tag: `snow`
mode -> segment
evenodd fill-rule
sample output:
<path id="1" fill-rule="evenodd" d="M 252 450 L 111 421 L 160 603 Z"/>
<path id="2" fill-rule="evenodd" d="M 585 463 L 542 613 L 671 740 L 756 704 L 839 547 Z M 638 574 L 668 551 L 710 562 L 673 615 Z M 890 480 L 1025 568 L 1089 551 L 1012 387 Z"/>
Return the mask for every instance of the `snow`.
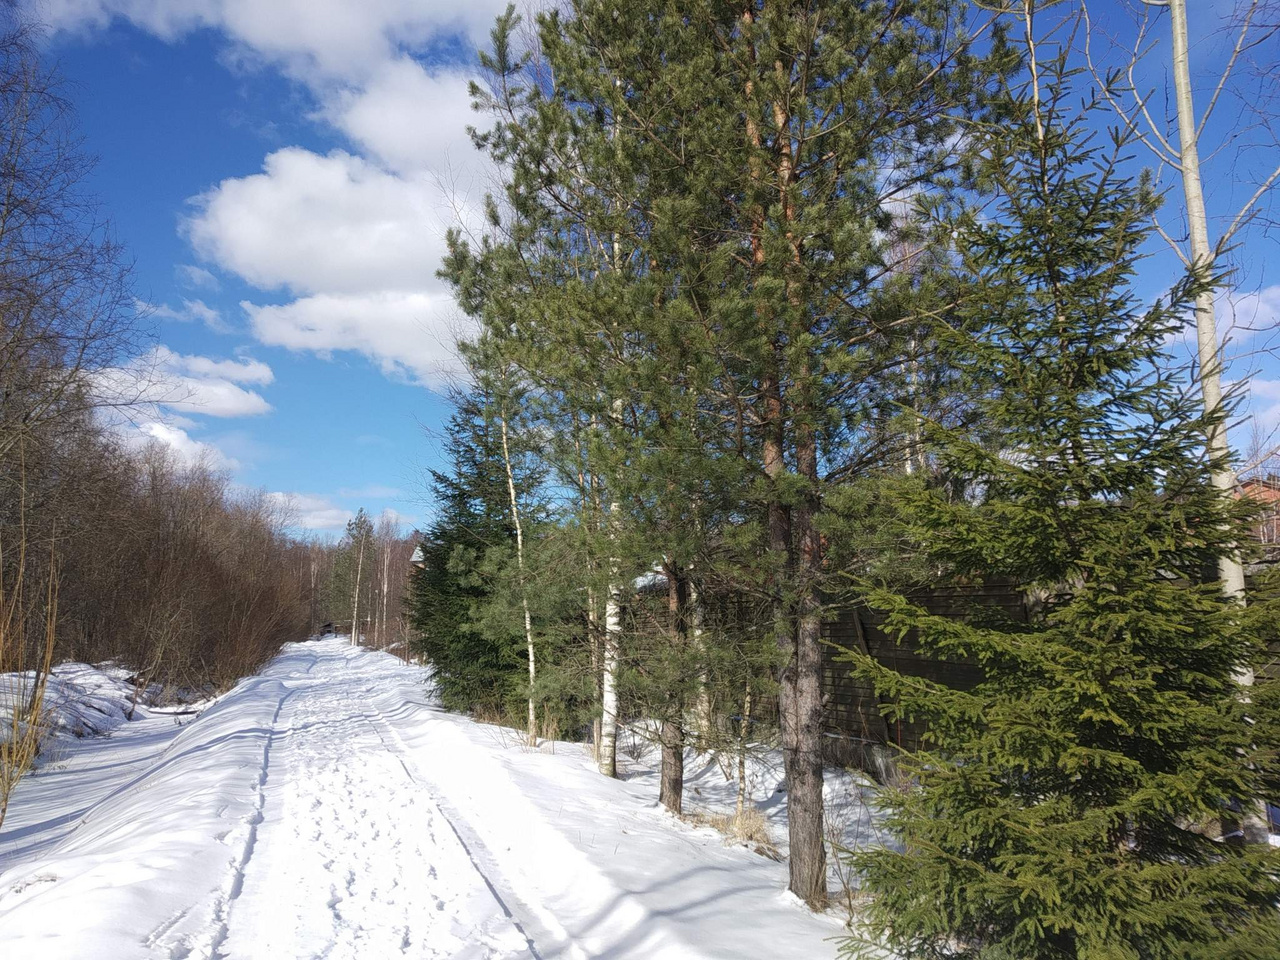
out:
<path id="1" fill-rule="evenodd" d="M 642 747 L 635 750 L 627 780 L 601 778 L 582 745 L 557 743 L 530 750 L 504 730 L 444 712 L 434 703 L 424 669 L 335 638 L 287 646 L 272 663 L 189 720 L 150 710 L 106 736 L 69 741 L 59 758 L 20 784 L 0 838 L 0 956 L 156 958 L 575 958 L 767 958 L 771 960 L 833 956 L 842 925 L 834 915 L 814 915 L 785 893 L 786 866 L 669 815 L 655 803 L 656 787 Z M 688 807 L 731 807 L 734 789 L 711 761 L 690 759 Z M 779 839 L 784 794 L 776 791 L 776 769 L 767 757 L 754 762 L 759 796 Z"/>

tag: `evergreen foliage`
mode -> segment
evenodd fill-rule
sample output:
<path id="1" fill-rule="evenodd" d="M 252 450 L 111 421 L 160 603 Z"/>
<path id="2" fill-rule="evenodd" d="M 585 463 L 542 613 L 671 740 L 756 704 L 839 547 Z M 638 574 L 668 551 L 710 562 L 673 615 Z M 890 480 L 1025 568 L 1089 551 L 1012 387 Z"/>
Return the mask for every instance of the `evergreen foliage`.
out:
<path id="1" fill-rule="evenodd" d="M 475 606 L 485 600 L 489 592 L 478 572 L 489 550 L 508 548 L 514 540 L 500 451 L 480 394 L 469 393 L 455 396 L 456 408 L 446 428 L 446 448 L 452 463 L 449 472 L 431 470 L 436 516 L 422 543 L 422 565 L 413 572 L 409 603 L 412 621 L 417 633 L 416 650 L 433 665 L 434 677 L 443 703 L 450 708 L 500 711 L 519 663 L 512 651 L 518 640 L 508 628 L 495 636 L 472 629 Z"/>
<path id="2" fill-rule="evenodd" d="M 893 632 L 938 658 L 977 661 L 985 677 L 973 690 L 959 690 L 900 674 L 849 651 L 856 670 L 893 702 L 893 716 L 927 721 L 927 747 L 901 761 L 906 784 L 885 794 L 889 822 L 902 847 L 853 853 L 870 899 L 863 929 L 847 950 L 869 956 L 886 945 L 900 957 L 1035 960 L 1152 960 L 1203 955 L 1275 956 L 1257 925 L 1275 921 L 1280 863 L 1268 849 L 1221 844 L 1201 828 L 1235 802 L 1260 796 L 1253 737 L 1234 679 L 1255 657 L 1259 639 L 1233 603 L 1202 573 L 1246 535 L 1242 510 L 1215 490 L 1203 451 L 1206 423 L 1186 378 L 1172 371 L 1162 347 L 1206 278 L 1188 278 L 1160 302 L 1144 307 L 1132 287 L 1157 199 L 1144 181 L 1123 176 L 1125 137 L 1102 143 L 1089 107 L 1069 113 L 1073 77 L 1063 56 L 1038 64 L 1031 49 L 1031 79 L 1005 96 L 998 121 L 975 128 L 982 180 L 993 205 L 957 224 L 956 251 L 968 291 L 939 337 L 948 361 L 975 381 L 979 415 L 1000 427 L 998 450 L 935 421 L 927 436 L 942 469 L 971 480 L 969 497 L 924 490 L 910 501 L 910 524 L 933 564 L 959 583 L 1007 578 L 1041 600 L 1028 623 L 934 616 L 889 589 L 872 594 Z"/>

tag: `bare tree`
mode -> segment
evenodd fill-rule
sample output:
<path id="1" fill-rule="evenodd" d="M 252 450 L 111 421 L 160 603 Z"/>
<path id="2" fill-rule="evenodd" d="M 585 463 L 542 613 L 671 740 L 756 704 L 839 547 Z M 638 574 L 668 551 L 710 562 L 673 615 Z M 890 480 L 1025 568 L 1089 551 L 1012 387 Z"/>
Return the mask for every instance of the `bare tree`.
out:
<path id="1" fill-rule="evenodd" d="M 56 75 L 41 64 L 31 29 L 18 22 L 13 11 L 0 11 L 0 459 L 8 456 L 20 440 L 40 441 L 42 424 L 102 406 L 129 405 L 138 400 L 139 384 L 102 390 L 96 375 L 139 353 L 141 340 L 124 252 L 84 186 L 93 165 L 74 133 L 74 111 L 61 93 Z"/>
<path id="2" fill-rule="evenodd" d="M 1210 97 L 1200 112 L 1195 107 L 1186 0 L 1143 0 L 1133 40 L 1123 66 L 1105 72 L 1096 61 L 1089 41 L 1095 30 L 1083 0 L 1081 6 L 1086 22 L 1084 55 L 1100 89 L 1129 132 L 1151 152 L 1159 172 L 1172 171 L 1181 188 L 1187 231 L 1185 237 L 1175 236 L 1162 222 L 1155 223 L 1158 231 L 1185 266 L 1210 280 L 1227 274 L 1222 261 L 1242 231 L 1258 214 L 1264 199 L 1280 179 L 1280 164 L 1264 173 L 1247 199 L 1227 216 L 1216 237 L 1212 236 L 1213 221 L 1207 211 L 1201 165 L 1206 129 L 1244 60 L 1277 35 L 1280 25 L 1259 20 L 1258 15 L 1265 7 L 1261 0 L 1247 0 L 1236 13 L 1230 55 L 1212 82 Z M 1207 452 L 1216 462 L 1213 483 L 1229 495 L 1236 489 L 1236 477 L 1232 468 L 1222 387 L 1223 349 L 1215 307 L 1215 291 L 1206 288 L 1197 298 L 1195 308 L 1198 368 L 1204 407 L 1213 419 L 1206 435 Z M 1159 117 L 1153 108 L 1154 95 L 1138 88 L 1138 66 L 1155 46 L 1152 32 L 1162 10 L 1169 12 L 1170 44 L 1169 64 L 1173 80 L 1173 117 Z M 1244 572 L 1238 554 L 1221 559 L 1218 574 L 1225 594 L 1244 600 Z M 1238 128 L 1210 150 L 1213 154 L 1236 143 Z M 1260 126 L 1269 132 L 1269 121 L 1262 116 Z M 1268 146 L 1274 150 L 1279 143 L 1271 135 Z"/>

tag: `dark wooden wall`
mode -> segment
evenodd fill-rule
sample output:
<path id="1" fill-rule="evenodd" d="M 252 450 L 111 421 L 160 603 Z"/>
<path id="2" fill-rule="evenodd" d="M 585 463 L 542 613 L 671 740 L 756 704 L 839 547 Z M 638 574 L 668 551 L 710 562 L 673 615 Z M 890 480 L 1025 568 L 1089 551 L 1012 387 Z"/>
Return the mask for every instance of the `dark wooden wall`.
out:
<path id="1" fill-rule="evenodd" d="M 849 664 L 840 660 L 841 648 L 863 652 L 904 675 L 923 677 L 958 689 L 970 689 L 982 678 L 978 666 L 961 660 L 943 660 L 921 654 L 910 635 L 899 644 L 883 632 L 883 616 L 864 607 L 846 608 L 824 626 L 824 689 L 826 733 L 834 742 L 828 752 L 843 762 L 856 761 L 862 744 L 892 743 L 910 750 L 917 748 L 923 728 L 919 722 L 889 721 L 882 716 L 876 696 L 870 686 L 851 677 Z M 987 610 L 1025 623 L 1029 613 L 1023 593 L 1010 585 L 996 584 L 987 586 L 938 588 L 918 593 L 911 598 L 934 614 L 960 617 Z"/>

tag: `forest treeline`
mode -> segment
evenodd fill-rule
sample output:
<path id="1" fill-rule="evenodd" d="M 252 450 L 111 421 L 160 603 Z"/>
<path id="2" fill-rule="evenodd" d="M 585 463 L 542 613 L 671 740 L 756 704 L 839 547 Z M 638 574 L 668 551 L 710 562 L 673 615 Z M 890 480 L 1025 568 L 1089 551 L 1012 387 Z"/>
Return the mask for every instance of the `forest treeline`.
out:
<path id="1" fill-rule="evenodd" d="M 413 543 L 396 524 L 358 512 L 342 539 L 298 539 L 288 499 L 238 487 L 210 458 L 187 459 L 157 440 L 141 444 L 138 426 L 157 414 L 156 404 L 186 399 L 150 362 L 157 355 L 149 319 L 133 295 L 129 260 L 87 186 L 94 162 L 83 149 L 56 71 L 41 61 L 37 35 L 6 8 L 0 49 L 0 331 L 0 678 L 0 820 L 10 790 L 35 757 L 43 730 L 45 679 L 51 666 L 66 659 L 115 663 L 129 670 L 141 692 L 153 683 L 202 695 L 223 690 L 261 666 L 286 641 L 302 639 L 328 622 L 349 631 L 356 616 L 363 641 L 403 651 L 407 639 L 402 600 Z"/>
<path id="2" fill-rule="evenodd" d="M 998 9 L 943 0 L 877 3 L 583 2 L 523 18 L 509 8 L 480 57 L 474 140 L 503 177 L 479 224 L 453 232 L 443 273 L 477 331 L 462 348 L 469 368 L 446 432 L 448 463 L 432 475 L 436 512 L 410 596 L 418 639 L 446 705 L 524 727 L 529 741 L 569 736 L 591 741 L 602 774 L 617 776 L 620 722 L 661 745 L 660 800 L 681 813 L 684 749 L 723 751 L 776 735 L 784 757 L 790 891 L 816 907 L 828 899 L 828 856 L 846 857 L 859 888 L 848 953 L 928 958 L 1265 957 L 1277 942 L 1280 862 L 1266 842 L 1260 804 L 1275 793 L 1275 685 L 1252 684 L 1276 631 L 1266 576 L 1244 606 L 1237 583 L 1253 552 L 1253 504 L 1235 495 L 1225 433 L 1234 401 L 1218 399 L 1214 347 L 1197 365 L 1177 358 L 1185 324 L 1211 324 L 1215 292 L 1233 281 L 1225 261 L 1193 252 L 1179 276 L 1148 273 L 1163 195 L 1142 165 L 1138 127 L 1113 111 L 1126 76 L 1101 77 L 1082 68 L 1079 8 L 1029 3 Z M 843 666 L 874 686 L 885 718 L 926 722 L 925 743 L 879 791 L 895 845 L 846 852 L 824 833 L 823 624 L 851 604 L 866 605 L 926 656 L 977 663 L 984 679 L 964 691 L 900 672 L 856 649 L 841 651 Z M 915 601 L 918 589 L 992 582 L 1024 592 L 1030 617 L 1016 622 L 989 608 L 943 618 Z"/>

